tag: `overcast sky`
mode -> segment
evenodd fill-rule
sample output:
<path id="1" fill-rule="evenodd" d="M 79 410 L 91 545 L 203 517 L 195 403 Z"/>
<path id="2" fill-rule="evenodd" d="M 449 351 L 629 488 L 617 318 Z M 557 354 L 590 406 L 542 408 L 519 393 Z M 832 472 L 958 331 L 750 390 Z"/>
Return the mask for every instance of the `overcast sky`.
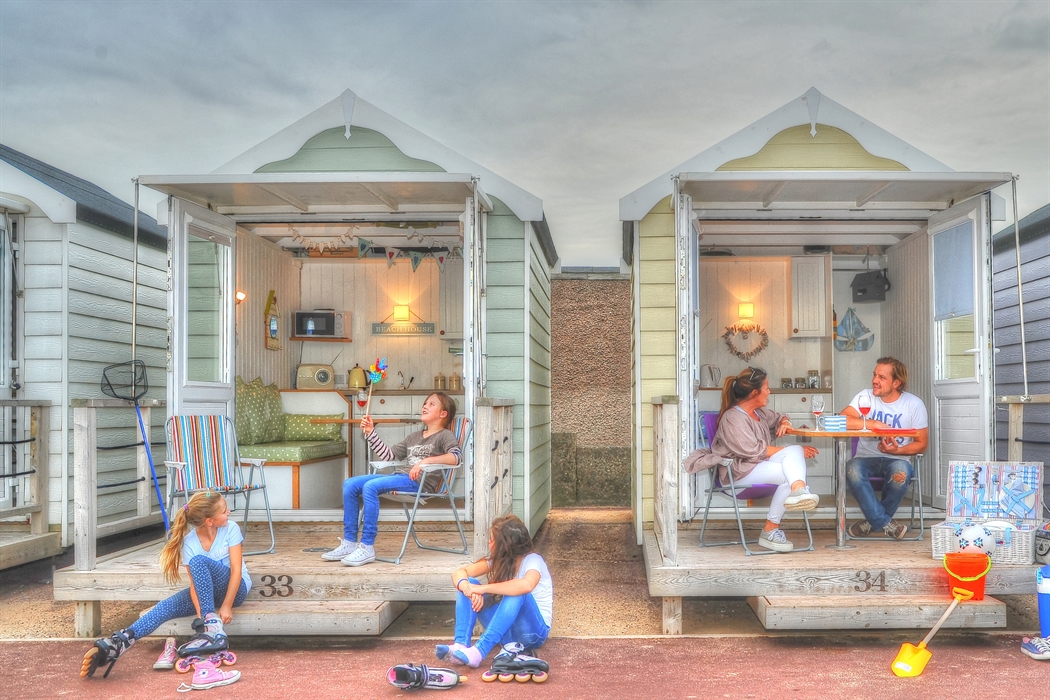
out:
<path id="1" fill-rule="evenodd" d="M 0 0 L 0 142 L 132 200 L 134 175 L 209 172 L 350 88 L 362 98 L 541 198 L 563 266 L 614 266 L 621 256 L 618 198 L 803 94 L 810 86 L 956 170 L 1019 173 L 1019 209 L 1022 216 L 1050 201 L 1050 1 L 976 2 L 196 2 L 77 2 Z"/>

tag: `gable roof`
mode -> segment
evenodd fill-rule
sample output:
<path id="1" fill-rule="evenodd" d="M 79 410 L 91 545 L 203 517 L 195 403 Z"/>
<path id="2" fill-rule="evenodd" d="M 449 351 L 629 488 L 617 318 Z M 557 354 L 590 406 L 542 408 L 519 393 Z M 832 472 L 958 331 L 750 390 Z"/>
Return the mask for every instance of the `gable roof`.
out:
<path id="1" fill-rule="evenodd" d="M 663 198 L 673 193 L 672 178 L 682 173 L 712 173 L 730 161 L 746 158 L 757 153 L 772 139 L 786 129 L 809 124 L 812 134 L 816 132 L 819 124 L 837 128 L 852 136 L 870 155 L 898 162 L 912 172 L 954 172 L 950 168 L 822 94 L 814 87 L 803 95 L 668 171 L 620 200 L 620 217 L 624 222 L 641 220 Z"/>
<path id="2" fill-rule="evenodd" d="M 75 202 L 75 219 L 129 239 L 133 238 L 134 208 L 130 205 L 90 182 L 54 167 L 0 143 L 0 160 L 65 197 Z M 139 212 L 139 241 L 163 250 L 167 245 L 167 227 L 160 226 L 151 216 Z M 21 196 L 20 192 L 9 193 Z"/>
<path id="3" fill-rule="evenodd" d="M 353 138 L 353 127 L 361 127 L 379 132 L 397 146 L 406 156 L 434 163 L 448 173 L 468 174 L 479 179 L 485 192 L 499 198 L 522 221 L 538 222 L 543 220 L 542 200 L 482 166 L 459 154 L 368 102 L 347 89 L 341 95 L 215 170 L 215 174 L 250 174 L 269 164 L 290 158 L 298 152 L 307 141 L 324 131 L 337 127 L 344 129 L 346 138 Z"/>

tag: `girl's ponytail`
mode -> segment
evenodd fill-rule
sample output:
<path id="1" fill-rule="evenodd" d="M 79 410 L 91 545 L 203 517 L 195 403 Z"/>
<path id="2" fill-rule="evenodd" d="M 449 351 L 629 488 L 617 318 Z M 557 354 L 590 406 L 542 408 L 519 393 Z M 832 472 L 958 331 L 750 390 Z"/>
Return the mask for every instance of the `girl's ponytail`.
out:
<path id="1" fill-rule="evenodd" d="M 223 501 L 222 495 L 215 491 L 210 490 L 195 493 L 184 506 L 176 510 L 172 521 L 168 540 L 160 553 L 160 565 L 165 578 L 171 584 L 179 583 L 180 577 L 179 569 L 182 564 L 182 548 L 186 537 L 191 527 L 197 527 L 203 524 L 207 518 L 215 517 L 219 514 Z"/>

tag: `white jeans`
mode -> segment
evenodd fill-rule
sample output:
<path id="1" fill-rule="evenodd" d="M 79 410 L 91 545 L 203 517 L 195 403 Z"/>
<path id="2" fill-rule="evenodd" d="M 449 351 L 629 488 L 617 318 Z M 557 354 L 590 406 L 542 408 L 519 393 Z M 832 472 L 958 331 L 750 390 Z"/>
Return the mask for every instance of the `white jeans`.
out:
<path id="1" fill-rule="evenodd" d="M 767 516 L 768 521 L 779 524 L 785 512 L 785 502 L 791 491 L 791 484 L 796 481 L 806 481 L 806 462 L 802 446 L 797 444 L 788 446 L 778 451 L 767 460 L 760 463 L 744 477 L 734 481 L 738 486 L 762 484 L 777 484 L 778 486 L 772 497 Z"/>

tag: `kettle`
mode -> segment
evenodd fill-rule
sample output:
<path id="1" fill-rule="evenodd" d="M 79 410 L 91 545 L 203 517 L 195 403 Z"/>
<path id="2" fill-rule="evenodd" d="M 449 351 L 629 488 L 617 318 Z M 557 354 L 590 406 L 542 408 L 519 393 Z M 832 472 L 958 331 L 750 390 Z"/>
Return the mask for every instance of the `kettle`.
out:
<path id="1" fill-rule="evenodd" d="M 700 385 L 703 388 L 716 388 L 720 386 L 721 374 L 719 369 L 716 365 L 710 364 L 701 364 L 699 373 Z"/>
<path id="2" fill-rule="evenodd" d="M 357 363 L 348 373 L 348 386 L 355 389 L 367 387 L 367 381 L 365 371 Z"/>

